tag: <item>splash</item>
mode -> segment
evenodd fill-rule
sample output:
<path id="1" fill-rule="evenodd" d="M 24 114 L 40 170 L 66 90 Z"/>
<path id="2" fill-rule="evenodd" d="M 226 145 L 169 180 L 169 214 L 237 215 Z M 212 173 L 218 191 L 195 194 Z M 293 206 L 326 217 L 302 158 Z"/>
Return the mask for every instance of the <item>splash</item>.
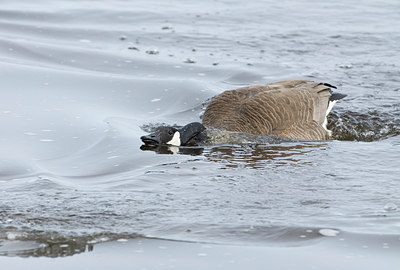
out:
<path id="1" fill-rule="evenodd" d="M 367 142 L 376 141 L 399 135 L 400 135 L 400 116 L 389 113 L 383 113 L 376 111 L 371 111 L 367 113 L 363 113 L 348 111 L 342 113 L 332 112 L 328 118 L 328 127 L 332 132 L 332 138 L 337 140 L 354 141 L 363 141 Z"/>

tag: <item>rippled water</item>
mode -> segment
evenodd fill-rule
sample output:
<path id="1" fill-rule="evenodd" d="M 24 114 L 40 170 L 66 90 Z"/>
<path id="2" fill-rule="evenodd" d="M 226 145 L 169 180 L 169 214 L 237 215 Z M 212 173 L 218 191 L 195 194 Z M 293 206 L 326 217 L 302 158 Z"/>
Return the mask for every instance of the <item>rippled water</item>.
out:
<path id="1" fill-rule="evenodd" d="M 361 6 L 358 1 L 254 1 L 245 5 L 240 1 L 102 1 L 101 5 L 89 1 L 4 1 L 0 9 L 0 71 L 1 75 L 0 140 L 0 253 L 12 255 L 58 256 L 82 252 L 96 242 L 122 238 L 143 237 L 216 243 L 263 245 L 307 245 L 325 236 L 338 234 L 361 245 L 367 240 L 379 251 L 389 248 L 399 251 L 400 207 L 400 153 L 400 67 L 396 57 L 400 54 L 399 4 L 396 0 L 366 1 Z M 222 145 L 159 151 L 142 151 L 140 137 L 149 127 L 164 123 L 180 125 L 199 120 L 205 101 L 225 90 L 247 85 L 298 77 L 329 82 L 348 96 L 335 107 L 330 124 L 337 140 L 322 142 L 295 142 Z M 18 249 L 9 248 L 16 241 L 22 241 Z"/>

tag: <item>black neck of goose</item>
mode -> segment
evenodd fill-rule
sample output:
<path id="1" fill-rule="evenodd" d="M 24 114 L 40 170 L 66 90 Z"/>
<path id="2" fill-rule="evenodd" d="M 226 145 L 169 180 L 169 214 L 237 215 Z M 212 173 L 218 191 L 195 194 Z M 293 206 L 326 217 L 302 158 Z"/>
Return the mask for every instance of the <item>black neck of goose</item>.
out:
<path id="1" fill-rule="evenodd" d="M 190 140 L 198 135 L 206 129 L 201 123 L 197 122 L 193 122 L 186 125 L 179 130 L 180 134 L 181 145 L 183 146 L 187 144 Z"/>

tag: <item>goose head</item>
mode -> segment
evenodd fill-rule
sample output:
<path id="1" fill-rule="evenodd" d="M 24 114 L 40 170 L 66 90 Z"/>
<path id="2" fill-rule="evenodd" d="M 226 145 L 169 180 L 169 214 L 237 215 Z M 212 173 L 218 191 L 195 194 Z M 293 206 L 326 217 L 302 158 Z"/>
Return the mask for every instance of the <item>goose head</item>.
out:
<path id="1" fill-rule="evenodd" d="M 155 132 L 148 135 L 143 136 L 140 138 L 144 144 L 149 145 L 163 145 L 184 146 L 188 144 L 188 143 L 206 129 L 201 123 L 197 122 L 192 122 L 194 123 L 190 123 L 179 129 L 169 126 L 163 126 L 158 128 Z"/>

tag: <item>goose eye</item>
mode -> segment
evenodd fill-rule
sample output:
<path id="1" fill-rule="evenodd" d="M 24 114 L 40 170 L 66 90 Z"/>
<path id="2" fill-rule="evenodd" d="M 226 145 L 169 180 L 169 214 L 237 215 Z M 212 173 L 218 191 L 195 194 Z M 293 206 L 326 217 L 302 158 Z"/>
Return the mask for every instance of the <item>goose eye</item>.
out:
<path id="1" fill-rule="evenodd" d="M 173 131 L 171 130 L 169 130 L 168 133 L 169 135 L 173 135 Z"/>

